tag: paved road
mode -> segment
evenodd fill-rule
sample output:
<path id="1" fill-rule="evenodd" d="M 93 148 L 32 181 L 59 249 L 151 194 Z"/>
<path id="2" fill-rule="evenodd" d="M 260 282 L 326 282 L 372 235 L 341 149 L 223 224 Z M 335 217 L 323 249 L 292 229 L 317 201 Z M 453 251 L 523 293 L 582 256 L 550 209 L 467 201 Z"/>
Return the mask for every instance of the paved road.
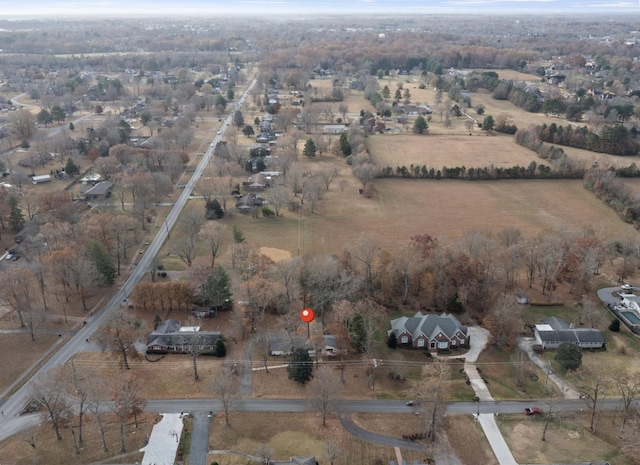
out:
<path id="1" fill-rule="evenodd" d="M 235 110 L 241 108 L 248 97 L 250 91 L 256 83 L 254 79 L 243 95 L 223 122 L 222 126 L 171 210 L 166 219 L 123 285 L 101 309 L 87 318 L 87 323 L 39 369 L 35 376 L 39 375 L 52 368 L 63 365 L 73 356 L 82 350 L 88 338 L 101 327 L 110 314 L 125 303 L 131 291 L 152 265 L 153 260 L 169 235 L 170 231 L 178 219 L 204 169 L 208 164 L 214 152 L 216 146 L 231 123 Z M 31 416 L 21 417 L 18 422 L 16 418 L 28 402 L 30 397 L 28 383 L 26 383 L 2 404 L 3 414 L 0 418 L 0 441 L 12 436 L 27 428 L 37 425 L 39 421 L 38 416 Z"/>

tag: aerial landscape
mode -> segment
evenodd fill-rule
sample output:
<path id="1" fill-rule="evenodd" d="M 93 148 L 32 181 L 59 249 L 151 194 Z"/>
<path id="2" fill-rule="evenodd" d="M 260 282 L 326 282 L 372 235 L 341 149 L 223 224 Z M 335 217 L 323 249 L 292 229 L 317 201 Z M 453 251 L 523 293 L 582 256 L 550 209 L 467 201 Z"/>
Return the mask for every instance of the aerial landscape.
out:
<path id="1" fill-rule="evenodd" d="M 381 465 L 639 464 L 640 455 L 640 4 L 629 1 L 301 1 L 28 1 L 0 10 L 0 464 Z"/>

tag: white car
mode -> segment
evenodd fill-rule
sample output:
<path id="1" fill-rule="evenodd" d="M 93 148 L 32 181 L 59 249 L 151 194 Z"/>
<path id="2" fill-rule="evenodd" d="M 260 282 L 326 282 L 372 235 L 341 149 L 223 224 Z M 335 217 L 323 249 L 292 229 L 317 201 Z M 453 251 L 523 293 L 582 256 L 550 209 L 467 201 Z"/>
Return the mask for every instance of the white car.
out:
<path id="1" fill-rule="evenodd" d="M 11 260 L 13 258 L 13 254 L 10 253 L 6 255 L 5 259 L 7 260 Z"/>
<path id="2" fill-rule="evenodd" d="M 622 290 L 625 291 L 629 291 L 634 290 L 634 286 L 633 286 L 629 284 L 623 284 L 621 287 Z"/>

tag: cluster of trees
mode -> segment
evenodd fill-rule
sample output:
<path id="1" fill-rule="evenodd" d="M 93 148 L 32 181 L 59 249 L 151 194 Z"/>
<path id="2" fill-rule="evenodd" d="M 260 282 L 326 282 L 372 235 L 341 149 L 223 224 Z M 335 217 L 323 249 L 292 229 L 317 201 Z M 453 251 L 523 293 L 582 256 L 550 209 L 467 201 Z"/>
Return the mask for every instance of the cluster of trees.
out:
<path id="1" fill-rule="evenodd" d="M 444 167 L 441 169 L 429 168 L 425 165 L 419 166 L 420 165 L 401 166 L 394 169 L 388 166 L 381 169 L 377 176 L 383 178 L 395 177 L 404 178 L 435 179 L 455 179 L 478 180 L 521 179 L 548 179 L 581 178 L 583 174 L 582 172 L 572 174 L 559 172 L 546 165 L 532 162 L 528 167 L 521 167 L 517 165 L 509 168 L 495 167 L 468 168 L 464 167 Z"/>
<path id="2" fill-rule="evenodd" d="M 127 425 L 131 419 L 138 427 L 138 418 L 143 412 L 146 402 L 140 382 L 134 375 L 124 373 L 106 378 L 99 374 L 75 368 L 72 364 L 49 370 L 31 382 L 30 386 L 31 396 L 39 406 L 43 419 L 51 424 L 58 441 L 62 441 L 62 431 L 68 428 L 72 437 L 75 454 L 80 455 L 85 446 L 86 424 L 88 419 L 93 417 L 95 426 L 100 436 L 104 453 L 109 451 L 109 444 L 106 437 L 108 423 L 115 417 L 120 430 L 120 453 L 126 452 Z M 31 445 L 35 450 L 40 449 L 37 440 L 32 436 Z M 41 449 L 40 453 L 48 452 Z"/>
<path id="3" fill-rule="evenodd" d="M 585 126 L 581 127 L 575 127 L 571 125 L 564 126 L 553 124 L 530 127 L 525 130 L 528 134 L 519 134 L 520 140 L 535 136 L 539 141 L 589 150 L 596 152 L 607 153 L 617 155 L 633 155 L 637 154 L 638 148 L 634 139 L 635 131 L 628 130 L 625 126 L 618 124 L 611 126 L 604 126 L 598 134 L 592 131 Z"/>
<path id="4" fill-rule="evenodd" d="M 626 221 L 633 222 L 637 222 L 640 217 L 640 200 L 630 187 L 624 183 L 622 178 L 617 175 L 615 171 L 597 169 L 596 167 L 586 172 L 584 178 L 584 187 L 594 193 L 597 197 L 619 213 Z"/>

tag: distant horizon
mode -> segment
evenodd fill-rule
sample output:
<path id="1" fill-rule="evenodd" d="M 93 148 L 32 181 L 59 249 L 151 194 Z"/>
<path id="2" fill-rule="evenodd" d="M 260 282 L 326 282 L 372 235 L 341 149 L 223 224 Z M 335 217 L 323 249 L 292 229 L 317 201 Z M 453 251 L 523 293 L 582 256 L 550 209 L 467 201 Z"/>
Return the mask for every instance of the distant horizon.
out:
<path id="1" fill-rule="evenodd" d="M 640 13 L 640 0 L 585 0 L 581 1 L 571 0 L 397 0 L 226 0 L 184 0 L 179 2 L 167 0 L 84 0 L 67 1 L 63 0 L 26 0 L 19 3 L 3 7 L 0 18 L 4 20 L 82 17 L 190 17 L 251 16 L 260 15 L 289 17 L 293 16 L 316 15 L 328 16 L 349 14 L 366 15 L 384 14 L 397 16 L 415 14 L 472 14 L 511 15 L 516 14 L 539 15 L 559 14 L 576 16 L 597 14 L 610 16 L 636 14 Z"/>

